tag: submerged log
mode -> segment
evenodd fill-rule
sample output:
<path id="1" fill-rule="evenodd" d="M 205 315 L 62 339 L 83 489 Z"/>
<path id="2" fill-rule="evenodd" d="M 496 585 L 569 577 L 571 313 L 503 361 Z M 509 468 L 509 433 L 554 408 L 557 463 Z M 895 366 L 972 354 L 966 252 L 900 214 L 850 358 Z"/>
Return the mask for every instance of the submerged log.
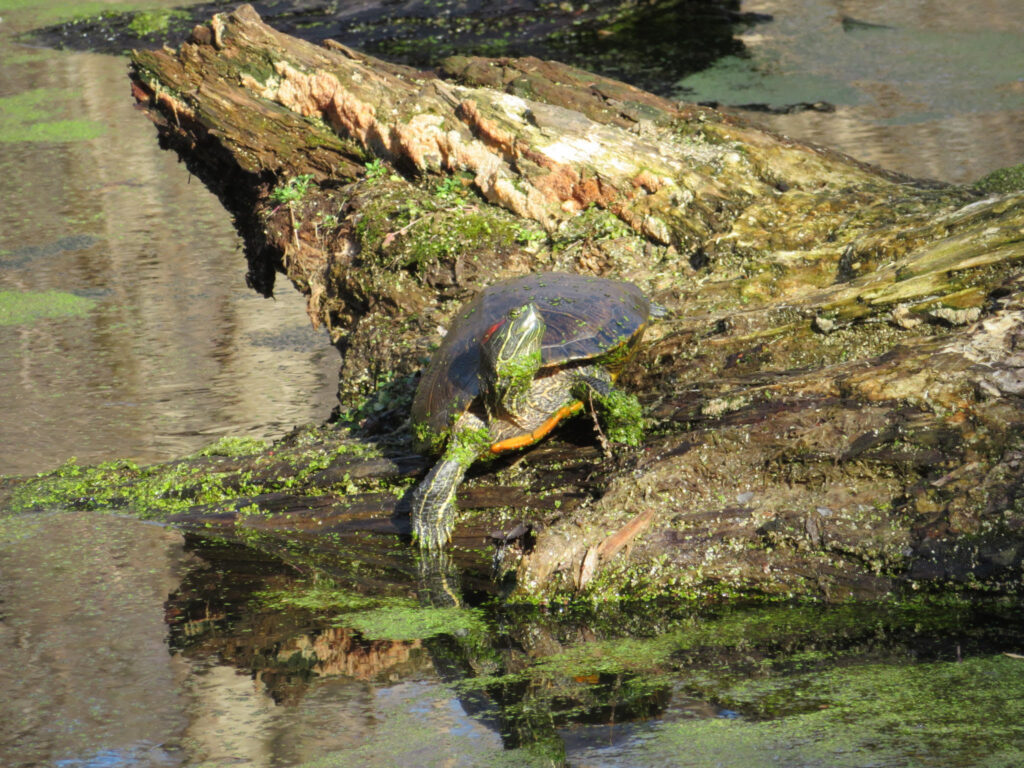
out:
<path id="1" fill-rule="evenodd" d="M 251 286 L 269 296 L 280 272 L 306 295 L 311 322 L 326 325 L 343 358 L 339 397 L 365 441 L 390 430 L 400 438 L 375 470 L 308 481 L 354 515 L 401 515 L 403 490 L 367 497 L 408 447 L 405 419 L 415 377 L 458 303 L 493 280 L 538 269 L 578 271 L 633 280 L 670 311 L 652 330 L 625 380 L 648 409 L 651 425 L 643 447 L 603 459 L 583 425 L 522 456 L 475 468 L 459 503 L 466 511 L 498 496 L 502 509 L 466 514 L 454 535 L 527 526 L 532 536 L 502 544 L 502 561 L 524 592 L 814 595 L 831 599 L 877 596 L 909 585 L 1019 586 L 1024 555 L 1024 191 L 995 194 L 909 179 L 770 132 L 709 108 L 680 104 L 562 64 L 532 59 L 449 58 L 435 73 L 389 64 L 329 41 L 318 47 L 275 31 L 246 6 L 198 27 L 179 49 L 134 53 L 131 74 L 135 97 L 158 127 L 159 135 L 224 202 L 245 241 Z M 520 490 L 510 513 L 507 496 L 487 489 L 511 485 Z M 396 475 L 413 476 L 428 463 L 414 461 Z"/>

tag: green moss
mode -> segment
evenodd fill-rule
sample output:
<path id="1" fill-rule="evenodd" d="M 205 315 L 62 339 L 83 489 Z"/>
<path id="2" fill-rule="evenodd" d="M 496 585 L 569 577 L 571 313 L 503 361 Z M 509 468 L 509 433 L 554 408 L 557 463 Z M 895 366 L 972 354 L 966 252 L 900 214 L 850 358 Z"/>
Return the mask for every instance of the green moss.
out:
<path id="1" fill-rule="evenodd" d="M 98 121 L 75 119 L 54 119 L 59 111 L 77 113 L 81 95 L 72 90 L 50 89 L 35 89 L 0 98 L 0 142 L 55 142 L 78 141 L 96 138 L 104 134 L 107 129 Z"/>
<path id="2" fill-rule="evenodd" d="M 169 9 L 159 9 L 152 11 L 135 13 L 127 26 L 130 31 L 141 37 L 149 35 L 162 34 L 168 32 L 171 20 L 188 18 L 189 14 L 185 11 Z"/>
<path id="3" fill-rule="evenodd" d="M 451 442 L 445 452 L 445 457 L 464 466 L 468 466 L 485 454 L 491 441 L 490 433 L 488 427 L 482 427 L 475 429 L 461 429 L 453 434 Z"/>
<path id="4" fill-rule="evenodd" d="M 1024 163 L 996 170 L 973 183 L 974 188 L 985 193 L 1005 193 L 1024 190 Z"/>
<path id="5" fill-rule="evenodd" d="M 360 423 L 365 419 L 389 411 L 408 413 L 411 406 L 414 387 L 414 375 L 399 376 L 393 371 L 384 371 L 373 383 L 373 392 L 368 396 L 363 398 L 341 413 L 339 419 L 342 423 L 352 425 Z"/>
<path id="6" fill-rule="evenodd" d="M 640 445 L 643 437 L 645 422 L 642 408 L 636 396 L 613 388 L 607 395 L 594 393 L 593 397 L 601 411 L 603 428 L 609 440 L 613 442 L 634 446 Z"/>
<path id="7" fill-rule="evenodd" d="M 355 231 L 364 255 L 372 255 L 381 267 L 389 272 L 397 268 L 419 270 L 440 262 L 459 260 L 472 263 L 476 252 L 488 252 L 488 258 L 493 258 L 493 253 L 507 251 L 515 240 L 517 230 L 521 229 L 521 223 L 505 210 L 478 199 L 469 207 L 468 190 L 459 183 L 462 191 L 455 193 L 456 183 L 435 180 L 413 185 L 394 175 L 386 176 L 383 166 L 376 167 L 371 163 L 367 168 L 368 177 L 373 180 L 361 202 L 359 214 L 355 219 Z"/>
<path id="8" fill-rule="evenodd" d="M 68 293 L 56 291 L 36 292 L 22 292 L 0 291 L 0 326 L 32 323 L 45 318 L 82 316 L 95 306 L 96 301 Z"/>
<path id="9" fill-rule="evenodd" d="M 555 235 L 554 239 L 556 247 L 563 248 L 574 242 L 582 240 L 602 240 L 632 237 L 636 237 L 636 233 L 624 222 L 612 212 L 595 204 L 591 204 L 575 216 L 564 222 Z"/>
<path id="10" fill-rule="evenodd" d="M 194 456 L 221 456 L 234 458 L 259 454 L 268 448 L 267 444 L 262 440 L 248 437 L 226 436 L 198 452 Z"/>
<path id="11" fill-rule="evenodd" d="M 989 656 L 956 663 L 935 663 L 903 666 L 879 665 L 839 668 L 765 680 L 749 679 L 721 693 L 720 706 L 754 717 L 750 720 L 684 720 L 663 726 L 654 737 L 640 746 L 634 758 L 649 764 L 662 762 L 659 757 L 680 755 L 684 745 L 687 758 L 675 765 L 693 766 L 777 764 L 858 768 L 867 764 L 902 766 L 1015 766 L 1024 759 L 1024 732 L 1019 725 L 1024 714 L 1024 663 L 1002 656 Z"/>

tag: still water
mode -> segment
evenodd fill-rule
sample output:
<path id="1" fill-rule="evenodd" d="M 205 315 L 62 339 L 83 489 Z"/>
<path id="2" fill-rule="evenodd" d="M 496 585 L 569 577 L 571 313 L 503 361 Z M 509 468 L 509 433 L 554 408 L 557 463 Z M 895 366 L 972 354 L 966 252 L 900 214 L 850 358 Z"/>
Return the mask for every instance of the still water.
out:
<path id="1" fill-rule="evenodd" d="M 322 551 L 315 572 L 287 555 L 281 560 L 244 547 L 191 540 L 157 525 L 104 513 L 53 512 L 1 520 L 0 763 L 8 768 L 48 765 L 70 768 L 138 766 L 637 766 L 866 768 L 870 766 L 957 768 L 1022 765 L 1024 751 L 1024 629 L 1017 604 L 917 601 L 887 606 L 785 606 L 719 609 L 653 605 L 516 610 L 493 603 L 480 607 L 422 607 L 407 582 L 385 585 L 366 545 L 362 567 Z"/>
<path id="2" fill-rule="evenodd" d="M 497 604 L 466 608 L 420 608 L 415 583 L 397 573 L 374 574 L 374 590 L 358 589 L 371 566 L 328 554 L 316 567 L 237 546 L 214 546 L 160 526 L 110 514 L 58 511 L 0 521 L 0 766 L 467 766 L 568 764 L 578 766 L 1018 766 L 1024 764 L 1024 639 L 1019 606 L 912 603 L 878 608 L 779 607 L 717 612 L 662 608 L 513 612 Z M 297 423 L 324 419 L 333 405 L 336 359 L 323 334 L 311 329 L 301 299 L 285 284 L 275 302 L 258 298 L 244 286 L 244 260 L 227 216 L 208 192 L 156 144 L 154 131 L 129 98 L 123 57 L 29 49 L 11 42 L 17 32 L 67 15 L 65 4 L 0 1 L 0 475 L 43 471 L 74 455 L 86 463 L 117 457 L 153 462 L 191 452 L 227 433 L 273 438 Z M 742 8 L 775 16 L 742 32 L 750 58 L 726 61 L 679 84 L 680 93 L 729 105 L 830 101 L 836 110 L 754 115 L 771 127 L 913 175 L 963 183 L 1024 158 L 1024 7 L 1017 1 L 750 0 Z"/>
<path id="3" fill-rule="evenodd" d="M 829 102 L 835 111 L 804 110 L 789 114 L 751 113 L 752 119 L 785 134 L 845 151 L 857 158 L 917 177 L 967 184 L 998 168 L 1024 162 L 1024 4 L 1017 0 L 980 0 L 968 3 L 945 0 L 745 0 L 742 10 L 772 15 L 772 22 L 755 25 L 740 35 L 749 57 L 725 57 L 708 69 L 678 83 L 677 97 L 733 105 L 757 104 L 776 109 L 802 103 Z"/>
<path id="4" fill-rule="evenodd" d="M 155 131 L 130 98 L 124 57 L 30 49 L 11 42 L 15 33 L 56 17 L 64 5 L 0 0 L 0 469 L 0 474 L 25 474 L 50 469 L 74 455 L 85 464 L 120 456 L 147 463 L 185 455 L 229 433 L 273 439 L 297 424 L 326 419 L 334 402 L 338 355 L 310 325 L 301 296 L 284 282 L 275 301 L 263 299 L 244 286 L 245 262 L 229 218 L 215 198 L 170 154 L 157 147 Z M 18 311 L 27 299 L 41 294 L 54 318 Z"/>

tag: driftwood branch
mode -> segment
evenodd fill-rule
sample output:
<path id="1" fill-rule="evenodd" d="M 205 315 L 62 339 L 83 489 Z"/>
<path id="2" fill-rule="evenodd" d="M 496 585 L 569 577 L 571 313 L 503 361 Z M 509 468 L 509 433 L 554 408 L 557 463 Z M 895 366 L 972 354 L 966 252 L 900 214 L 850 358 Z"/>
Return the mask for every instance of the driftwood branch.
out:
<path id="1" fill-rule="evenodd" d="M 355 413 L 365 440 L 390 429 L 400 440 L 413 379 L 458 303 L 492 280 L 532 270 L 570 270 L 633 279 L 668 309 L 625 379 L 648 409 L 651 425 L 644 447 L 603 460 L 584 424 L 518 459 L 476 468 L 459 501 L 468 514 L 455 533 L 458 544 L 526 522 L 533 535 L 502 546 L 504 565 L 526 592 L 585 588 L 600 594 L 640 590 L 719 594 L 880 595 L 902 586 L 982 583 L 1003 588 L 1019 585 L 1024 525 L 1024 299 L 1024 192 L 984 196 L 970 189 L 919 182 L 777 135 L 711 109 L 676 103 L 564 65 L 532 59 L 451 59 L 431 74 L 382 62 L 330 41 L 319 47 L 276 32 L 246 6 L 202 25 L 180 49 L 133 54 L 134 95 L 159 128 L 159 135 L 226 204 L 246 242 L 251 284 L 267 294 L 280 273 L 306 294 L 311 321 L 327 325 L 343 356 L 342 406 L 376 404 Z M 369 527 L 400 529 L 403 490 L 371 491 L 403 452 L 389 447 L 366 478 L 323 476 L 308 525 L 334 525 L 343 516 L 378 520 Z M 311 182 L 305 194 L 281 206 L 281 190 L 298 177 Z M 247 500 L 270 513 L 259 525 L 275 526 L 275 497 Z M 413 477 L 427 462 L 413 458 L 399 474 Z"/>

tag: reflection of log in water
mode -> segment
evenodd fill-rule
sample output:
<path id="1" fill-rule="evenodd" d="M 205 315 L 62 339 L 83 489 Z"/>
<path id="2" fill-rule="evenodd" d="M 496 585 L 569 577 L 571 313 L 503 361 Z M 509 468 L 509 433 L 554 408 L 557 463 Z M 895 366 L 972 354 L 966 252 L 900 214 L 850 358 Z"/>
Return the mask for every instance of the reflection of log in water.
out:
<path id="1" fill-rule="evenodd" d="M 213 567 L 192 569 L 164 606 L 169 629 L 171 649 L 199 659 L 213 654 L 223 662 L 252 673 L 277 703 L 284 703 L 302 696 L 312 679 L 341 675 L 358 681 L 395 680 L 422 673 L 432 665 L 421 640 L 364 640 L 354 629 L 332 625 L 329 606 L 320 611 L 281 604 L 273 598 L 274 591 L 303 589 L 303 584 L 294 568 L 249 548 L 193 542 L 191 548 Z"/>
<path id="2" fill-rule="evenodd" d="M 443 681 L 469 717 L 500 733 L 507 747 L 531 745 L 555 754 L 589 726 L 604 726 L 606 735 L 629 733 L 630 724 L 653 718 L 715 718 L 725 706 L 755 720 L 778 716 L 776 695 L 754 703 L 743 698 L 744 681 L 763 681 L 770 688 L 804 685 L 807 679 L 832 674 L 838 658 L 845 669 L 893 666 L 990 654 L 1019 648 L 1021 637 L 1018 607 L 1005 601 L 913 601 L 882 605 L 778 605 L 761 608 L 722 607 L 697 609 L 674 602 L 577 606 L 562 610 L 490 604 L 485 619 L 469 631 L 444 633 L 421 640 L 366 640 L 344 626 L 344 611 L 311 611 L 252 597 L 258 593 L 286 593 L 297 602 L 319 600 L 317 583 L 300 577 L 294 569 L 245 548 L 194 543 L 196 552 L 212 567 L 192 570 L 167 606 L 173 646 L 205 668 L 211 655 L 239 670 L 251 692 L 250 676 L 278 704 L 298 705 L 319 686 L 341 683 L 367 708 L 375 690 L 409 681 Z M 192 624 L 200 631 L 185 633 L 190 620 L 209 616 L 221 617 L 215 624 Z M 209 685 L 238 686 L 237 676 L 222 674 Z M 795 712 L 818 709 L 816 702 L 792 701 Z M 366 598 L 350 592 L 349 601 Z"/>
<path id="3" fill-rule="evenodd" d="M 665 704 L 668 686 L 643 681 L 643 673 L 543 675 L 534 683 L 520 677 L 536 660 L 556 654 L 578 642 L 594 642 L 599 639 L 592 630 L 574 628 L 543 616 L 520 616 L 513 629 L 499 618 L 506 631 L 492 631 L 481 622 L 475 631 L 433 634 L 427 638 L 369 640 L 344 623 L 346 612 L 359 605 L 377 606 L 377 598 L 327 585 L 325 591 L 347 596 L 341 605 L 324 604 L 318 609 L 297 607 L 323 599 L 325 590 L 298 574 L 310 566 L 294 567 L 245 547 L 193 539 L 189 548 L 210 566 L 191 569 L 165 606 L 172 650 L 197 660 L 214 658 L 251 676 L 276 704 L 296 704 L 315 687 L 331 677 L 344 677 L 356 683 L 385 687 L 404 680 L 439 679 L 451 687 L 465 713 L 501 734 L 508 748 L 543 741 L 552 745 L 560 744 L 554 729 L 574 724 L 620 723 L 654 716 Z M 394 593 L 410 590 L 410 584 L 393 584 Z M 474 683 L 480 675 L 495 682 Z"/>

